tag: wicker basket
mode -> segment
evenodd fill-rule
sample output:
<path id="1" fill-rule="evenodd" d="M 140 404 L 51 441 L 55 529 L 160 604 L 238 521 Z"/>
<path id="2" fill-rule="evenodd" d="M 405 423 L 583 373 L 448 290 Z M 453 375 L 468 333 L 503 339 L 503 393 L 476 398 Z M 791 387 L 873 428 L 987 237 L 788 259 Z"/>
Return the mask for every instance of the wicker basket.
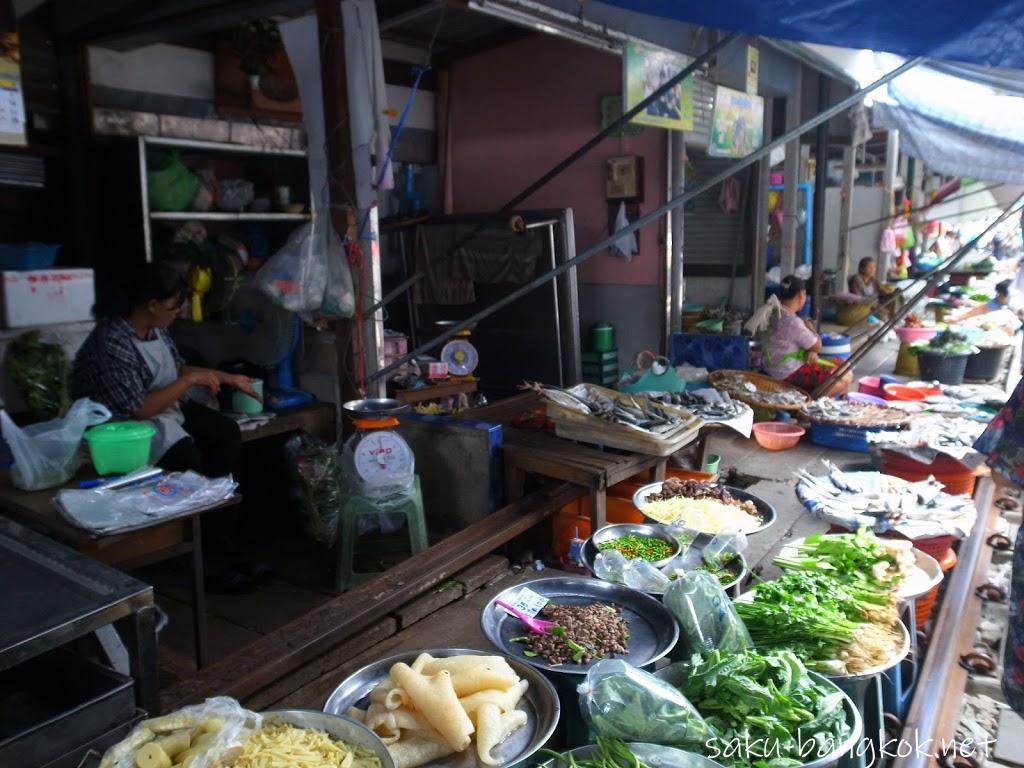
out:
<path id="1" fill-rule="evenodd" d="M 872 313 L 874 303 L 843 302 L 836 300 L 835 303 L 837 310 L 837 321 L 840 325 L 851 327 L 864 320 Z"/>
<path id="2" fill-rule="evenodd" d="M 805 405 L 810 402 L 810 398 L 803 390 L 786 383 L 762 374 L 745 371 L 723 369 L 710 373 L 707 381 L 711 387 L 728 392 L 732 398 L 748 404 L 753 408 L 758 408 L 774 411 L 783 411 L 796 412 L 802 410 Z M 758 393 L 751 393 L 744 389 L 727 387 L 722 383 L 729 379 L 740 379 L 751 383 L 761 392 L 770 392 L 791 391 L 801 396 L 801 402 L 790 405 L 779 405 L 764 400 L 758 397 Z"/>
<path id="3" fill-rule="evenodd" d="M 685 411 L 669 406 L 659 405 L 665 410 L 681 418 L 681 423 L 671 431 L 657 435 L 636 427 L 611 421 L 581 410 L 574 406 L 571 398 L 556 390 L 544 390 L 548 416 L 555 425 L 555 433 L 560 437 L 653 456 L 668 456 L 692 442 L 704 424 L 702 420 Z M 584 387 L 628 405 L 632 404 L 630 395 L 591 384 L 574 386 L 570 391 L 577 393 Z"/>

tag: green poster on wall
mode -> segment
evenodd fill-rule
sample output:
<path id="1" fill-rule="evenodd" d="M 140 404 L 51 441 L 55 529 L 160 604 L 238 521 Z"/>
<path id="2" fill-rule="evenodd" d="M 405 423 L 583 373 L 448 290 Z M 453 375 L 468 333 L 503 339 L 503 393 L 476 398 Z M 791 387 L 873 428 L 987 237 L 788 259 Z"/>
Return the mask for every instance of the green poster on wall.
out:
<path id="1" fill-rule="evenodd" d="M 628 111 L 691 63 L 692 58 L 675 52 L 627 41 L 624 50 L 624 108 Z M 694 81 L 691 75 L 675 86 L 629 122 L 677 130 L 693 130 Z"/>
<path id="2" fill-rule="evenodd" d="M 717 86 L 708 151 L 708 155 L 715 157 L 743 157 L 760 148 L 763 142 L 763 130 L 764 106 L 762 97 L 727 88 L 723 86 Z"/>

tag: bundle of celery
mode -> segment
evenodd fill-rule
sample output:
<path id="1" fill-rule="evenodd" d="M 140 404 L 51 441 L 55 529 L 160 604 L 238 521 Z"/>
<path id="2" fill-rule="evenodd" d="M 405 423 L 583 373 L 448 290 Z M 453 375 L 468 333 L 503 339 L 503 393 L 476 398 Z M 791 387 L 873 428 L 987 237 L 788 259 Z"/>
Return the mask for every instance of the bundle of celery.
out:
<path id="1" fill-rule="evenodd" d="M 867 528 L 861 528 L 858 532 L 850 534 L 812 534 L 796 545 L 796 556 L 777 556 L 773 562 L 783 569 L 825 572 L 847 583 L 859 583 L 885 589 L 895 589 L 915 565 L 915 558 L 910 540 L 879 538 Z"/>
<path id="2" fill-rule="evenodd" d="M 901 649 L 903 635 L 895 628 L 898 618 L 893 593 L 852 584 L 844 584 L 826 574 L 801 571 L 788 571 L 775 581 L 762 583 L 753 589 L 751 602 L 740 600 L 735 603 L 736 611 L 743 620 L 756 647 L 760 649 L 790 649 L 805 660 L 810 668 L 829 674 L 856 674 L 889 663 Z"/>

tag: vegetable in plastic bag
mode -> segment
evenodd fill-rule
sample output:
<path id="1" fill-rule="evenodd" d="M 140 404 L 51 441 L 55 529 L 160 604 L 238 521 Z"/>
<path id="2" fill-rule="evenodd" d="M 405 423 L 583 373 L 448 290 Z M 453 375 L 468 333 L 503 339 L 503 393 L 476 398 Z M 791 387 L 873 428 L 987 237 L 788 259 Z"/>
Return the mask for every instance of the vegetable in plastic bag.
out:
<path id="1" fill-rule="evenodd" d="M 687 698 L 675 687 L 619 659 L 605 659 L 593 665 L 578 689 L 580 708 L 589 726 L 600 736 L 610 736 L 629 741 L 688 746 L 700 750 L 709 739 L 715 738 L 716 734 Z"/>
<path id="2" fill-rule="evenodd" d="M 3 367 L 26 405 L 31 416 L 37 420 L 52 418 L 62 415 L 69 406 L 68 384 L 67 380 L 68 362 L 63 349 L 59 344 L 44 342 L 39 331 L 29 331 L 19 336 L 10 344 L 4 357 Z"/>
<path id="3" fill-rule="evenodd" d="M 679 572 L 678 578 L 664 592 L 663 603 L 676 619 L 680 627 L 682 638 L 689 652 L 704 654 L 716 649 L 728 652 L 737 652 L 753 647 L 749 633 L 715 575 L 703 571 Z"/>
<path id="4" fill-rule="evenodd" d="M 618 583 L 624 583 L 623 578 L 623 570 L 628 562 L 624 555 L 617 550 L 599 551 L 594 560 L 594 571 L 596 576 L 601 579 Z"/>
<path id="5" fill-rule="evenodd" d="M 41 490 L 62 485 L 72 478 L 81 464 L 80 447 L 83 435 L 87 428 L 104 422 L 111 418 L 111 412 L 105 407 L 84 397 L 75 402 L 64 417 L 28 426 L 23 428 L 16 425 L 5 410 L 0 412 L 0 423 L 4 439 L 10 448 L 14 458 L 14 465 L 11 471 L 11 482 L 22 490 Z"/>
<path id="6" fill-rule="evenodd" d="M 312 540 L 328 546 L 332 545 L 336 539 L 341 506 L 341 497 L 338 482 L 338 456 L 336 448 L 306 433 L 300 433 L 290 437 L 284 446 L 293 478 L 293 487 L 298 491 L 299 511 L 305 532 Z"/>

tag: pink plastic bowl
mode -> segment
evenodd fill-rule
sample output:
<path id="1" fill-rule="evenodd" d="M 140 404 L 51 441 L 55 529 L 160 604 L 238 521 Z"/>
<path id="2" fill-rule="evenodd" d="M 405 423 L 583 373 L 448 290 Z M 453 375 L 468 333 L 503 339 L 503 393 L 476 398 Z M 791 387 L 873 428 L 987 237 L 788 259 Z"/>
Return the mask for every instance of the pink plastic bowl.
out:
<path id="1" fill-rule="evenodd" d="M 896 334 L 902 343 L 909 343 L 921 340 L 929 340 L 938 334 L 938 329 L 934 327 L 900 327 L 895 329 Z"/>
<path id="2" fill-rule="evenodd" d="M 859 392 L 877 397 L 884 397 L 884 391 L 879 377 L 873 376 L 865 376 L 860 379 L 858 385 Z"/>
<path id="3" fill-rule="evenodd" d="M 753 425 L 753 431 L 755 439 L 760 446 L 769 450 L 786 450 L 795 446 L 800 439 L 805 433 L 805 429 L 799 425 L 787 422 L 758 422 Z"/>

